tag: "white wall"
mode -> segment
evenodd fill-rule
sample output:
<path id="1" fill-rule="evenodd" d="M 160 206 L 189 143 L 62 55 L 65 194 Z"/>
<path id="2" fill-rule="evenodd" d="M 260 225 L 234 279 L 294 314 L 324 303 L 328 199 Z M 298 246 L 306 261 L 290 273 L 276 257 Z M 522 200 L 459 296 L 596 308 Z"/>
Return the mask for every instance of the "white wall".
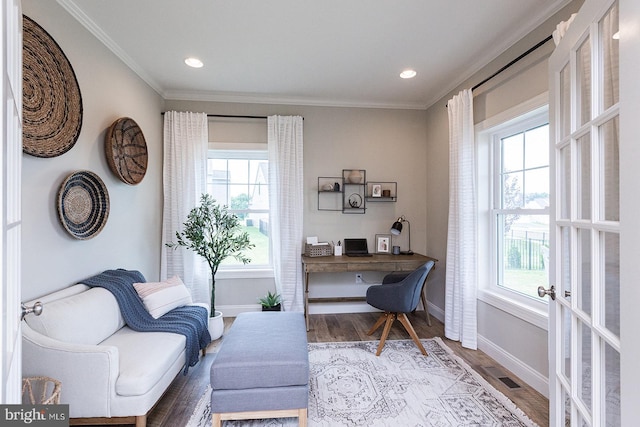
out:
<path id="1" fill-rule="evenodd" d="M 190 111 L 202 111 L 212 114 L 260 115 L 303 115 L 304 122 L 304 235 L 317 235 L 321 241 L 337 241 L 349 237 L 366 237 L 372 249 L 375 234 L 388 233 L 394 220 L 403 213 L 411 222 L 411 245 L 415 252 L 426 253 L 426 209 L 430 202 L 426 196 L 426 129 L 424 111 L 252 104 L 226 104 L 209 102 L 169 101 L 165 105 L 167 110 Z M 368 181 L 398 181 L 398 201 L 394 203 L 369 203 L 364 216 L 317 210 L 317 176 L 340 176 L 342 169 L 365 168 Z M 240 307 L 256 303 L 256 299 L 268 289 L 273 289 L 273 280 L 232 279 L 216 278 L 218 305 L 230 308 L 232 312 Z M 311 295 L 364 295 L 368 284 L 355 285 L 355 274 L 312 275 Z M 324 308 L 333 311 L 351 311 L 369 309 L 365 303 L 356 305 L 343 304 Z M 382 275 L 375 272 L 366 272 L 363 279 L 370 283 L 379 283 Z M 405 250 L 407 243 L 404 230 L 399 241 Z M 311 308 L 312 313 L 318 310 L 316 306 Z"/>
<path id="2" fill-rule="evenodd" d="M 455 90 L 437 102 L 427 110 L 427 198 L 429 202 L 427 209 L 427 253 L 441 260 L 439 267 L 430 277 L 429 300 L 437 307 L 434 314 L 442 316 L 445 302 L 445 274 L 448 213 L 448 197 L 448 120 L 446 102 L 461 89 L 470 88 L 492 74 L 504 65 L 548 36 L 560 21 L 568 19 L 582 5 L 582 0 L 575 0 L 493 61 Z M 489 304 L 478 300 L 478 321 L 479 347 L 540 391 L 546 393 L 545 380 L 548 376 L 547 343 L 547 331 L 519 319 Z M 549 42 L 542 47 L 474 91 L 474 122 L 479 123 L 534 97 L 548 91 L 547 70 L 547 59 L 553 49 L 553 43 Z"/>
<path id="3" fill-rule="evenodd" d="M 80 87 L 84 110 L 82 128 L 78 141 L 70 151 L 58 157 L 44 159 L 23 154 L 23 170 L 22 299 L 27 300 L 67 286 L 106 269 L 117 268 L 138 269 L 150 280 L 158 280 L 162 200 L 162 121 L 161 117 L 162 99 L 53 0 L 22 0 L 23 13 L 33 19 L 53 37 L 63 50 L 75 71 Z M 98 236 L 86 241 L 77 240 L 67 233 L 59 222 L 56 209 L 56 197 L 61 182 L 71 173 L 78 170 L 89 170 L 101 177 L 108 189 L 111 208 L 107 224 Z M 121 181 L 110 171 L 104 153 L 105 130 L 117 119 L 126 116 L 133 118 L 144 132 L 149 152 L 148 170 L 143 181 L 136 186 L 129 186 Z"/>

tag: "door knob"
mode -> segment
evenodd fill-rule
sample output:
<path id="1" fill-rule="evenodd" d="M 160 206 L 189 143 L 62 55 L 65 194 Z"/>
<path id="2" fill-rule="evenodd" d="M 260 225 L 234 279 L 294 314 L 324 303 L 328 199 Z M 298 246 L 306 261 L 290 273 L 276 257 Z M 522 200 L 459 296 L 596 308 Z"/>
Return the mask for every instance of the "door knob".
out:
<path id="1" fill-rule="evenodd" d="M 555 286 L 551 286 L 548 290 L 543 287 L 544 286 L 539 286 L 538 289 L 538 293 L 539 297 L 543 297 L 547 295 L 553 300 L 555 300 L 555 295 L 556 297 L 555 291 Z"/>
<path id="2" fill-rule="evenodd" d="M 36 302 L 32 307 L 28 307 L 23 304 L 21 304 L 22 313 L 21 314 L 21 319 L 22 321 L 25 317 L 25 316 L 31 313 L 34 313 L 34 315 L 38 316 L 42 313 L 43 309 L 43 304 L 40 302 Z"/>

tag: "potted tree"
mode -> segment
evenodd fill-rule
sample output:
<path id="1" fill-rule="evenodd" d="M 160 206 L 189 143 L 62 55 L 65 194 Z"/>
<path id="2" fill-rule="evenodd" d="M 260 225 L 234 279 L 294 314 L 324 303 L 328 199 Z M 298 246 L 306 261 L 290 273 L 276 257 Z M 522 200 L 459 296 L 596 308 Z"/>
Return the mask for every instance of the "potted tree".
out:
<path id="1" fill-rule="evenodd" d="M 276 293 L 271 293 L 269 290 L 266 295 L 258 299 L 262 306 L 262 311 L 281 311 L 281 306 L 282 300 L 281 295 Z"/>
<path id="2" fill-rule="evenodd" d="M 255 245 L 250 242 L 248 233 L 240 231 L 240 223 L 238 218 L 235 214 L 228 212 L 227 206 L 221 205 L 208 194 L 202 194 L 200 201 L 200 205 L 193 208 L 188 215 L 182 231 L 176 231 L 176 243 L 167 243 L 167 247 L 176 248 L 181 246 L 193 251 L 204 258 L 207 262 L 211 272 L 210 303 L 210 329 L 213 340 L 218 339 L 222 335 L 223 329 L 222 313 L 215 310 L 215 276 L 220 265 L 226 258 L 233 257 L 246 265 L 251 260 L 244 254 L 245 250 L 253 248 Z"/>

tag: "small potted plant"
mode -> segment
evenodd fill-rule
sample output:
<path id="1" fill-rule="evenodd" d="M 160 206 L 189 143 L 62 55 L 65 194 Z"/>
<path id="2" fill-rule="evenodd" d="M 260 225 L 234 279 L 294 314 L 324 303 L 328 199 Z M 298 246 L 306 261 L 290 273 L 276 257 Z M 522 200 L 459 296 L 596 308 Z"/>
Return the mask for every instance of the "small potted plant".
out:
<path id="1" fill-rule="evenodd" d="M 280 311 L 281 309 L 282 298 L 281 298 L 280 294 L 275 293 L 271 293 L 269 290 L 266 295 L 258 299 L 262 306 L 262 311 Z"/>
<path id="2" fill-rule="evenodd" d="M 240 224 L 239 219 L 235 214 L 228 212 L 227 207 L 219 204 L 208 194 L 202 194 L 200 204 L 191 210 L 183 226 L 183 230 L 176 232 L 177 243 L 167 243 L 167 247 L 176 248 L 181 246 L 191 250 L 204 258 L 207 262 L 211 271 L 210 330 L 213 340 L 218 339 L 222 334 L 224 327 L 221 313 L 215 310 L 215 276 L 220 265 L 227 257 L 233 257 L 246 265 L 251 260 L 242 252 L 255 246 L 249 239 L 248 232 L 240 232 Z"/>

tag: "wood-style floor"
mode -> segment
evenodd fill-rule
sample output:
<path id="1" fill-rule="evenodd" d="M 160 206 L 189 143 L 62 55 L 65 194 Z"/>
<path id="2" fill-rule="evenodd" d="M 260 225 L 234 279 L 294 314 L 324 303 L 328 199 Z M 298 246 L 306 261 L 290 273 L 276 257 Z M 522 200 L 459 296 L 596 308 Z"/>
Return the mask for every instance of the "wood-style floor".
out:
<path id="1" fill-rule="evenodd" d="M 548 408 L 548 400 L 481 351 L 474 351 L 462 348 L 459 343 L 444 339 L 446 344 L 497 389 L 510 399 L 534 421 L 540 426 L 547 426 L 549 417 Z M 150 414 L 147 425 L 151 427 L 174 427 L 185 426 L 209 381 L 209 371 L 213 358 L 213 354 L 207 354 L 196 366 L 190 369 L 187 376 L 179 375 Z M 354 314 L 341 314 L 311 315 L 308 342 L 329 342 L 377 340 L 380 336 L 381 328 L 372 336 L 365 335 L 380 314 L 375 313 L 356 313 Z M 420 338 L 444 337 L 444 325 L 432 316 L 432 327 L 427 326 L 423 311 L 419 311 L 408 316 L 417 333 Z M 497 367 L 522 387 L 518 389 L 511 389 L 495 377 L 485 372 L 484 367 Z M 388 339 L 409 339 L 408 335 L 399 323 L 395 322 Z M 225 318 L 225 328 L 229 327 L 234 320 L 231 318 Z M 208 351 L 214 351 L 219 342 L 213 342 Z"/>

